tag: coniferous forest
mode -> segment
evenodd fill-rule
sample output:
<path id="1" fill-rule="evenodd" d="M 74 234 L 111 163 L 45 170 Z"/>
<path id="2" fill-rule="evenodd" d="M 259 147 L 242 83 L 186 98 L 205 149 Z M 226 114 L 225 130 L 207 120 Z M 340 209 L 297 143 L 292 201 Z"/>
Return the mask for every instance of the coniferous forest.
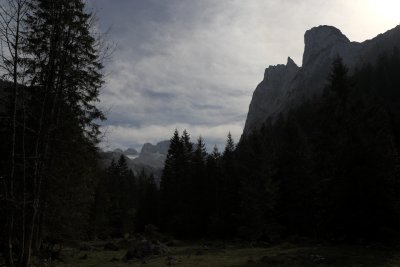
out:
<path id="1" fill-rule="evenodd" d="M 207 153 L 202 137 L 192 141 L 187 131 L 173 133 L 159 189 L 152 178 L 143 178 L 145 174 L 137 177 L 127 170 L 122 156 L 117 163 L 113 162 L 106 172 L 111 183 L 107 190 L 116 190 L 112 194 L 124 198 L 125 192 L 140 192 L 135 199 L 124 203 L 122 199 L 116 200 L 116 206 L 123 207 L 123 218 L 111 229 L 117 230 L 143 231 L 146 225 L 155 225 L 162 232 L 189 239 L 204 238 L 258 240 L 273 242 L 292 236 L 300 236 L 335 242 L 354 242 L 358 240 L 394 242 L 398 239 L 400 213 L 399 200 L 399 123 L 400 115 L 397 104 L 400 99 L 398 74 L 400 69 L 400 57 L 397 49 L 390 55 L 383 55 L 376 66 L 367 65 L 351 74 L 339 57 L 334 61 L 322 95 L 315 97 L 272 121 L 266 121 L 262 127 L 245 136 L 236 145 L 229 133 L 224 151 L 219 152 L 216 146 L 211 153 Z M 109 219 L 115 219 L 120 217 L 109 212 Z M 113 213 L 120 214 L 118 208 L 110 208 Z M 123 228 L 130 223 L 132 228 Z M 130 218 L 130 210 L 135 211 Z"/>
<path id="2" fill-rule="evenodd" d="M 188 131 L 173 132 L 160 184 L 143 171 L 137 174 L 128 168 L 125 156 L 121 156 L 104 169 L 99 164 L 100 121 L 107 119 L 97 105 L 100 90 L 104 82 L 103 64 L 108 54 L 107 45 L 95 31 L 92 15 L 86 12 L 84 1 L 10 0 L 9 5 L 1 7 L 0 32 L 4 51 L 0 59 L 2 78 L 0 85 L 0 252 L 6 266 L 31 266 L 33 259 L 51 257 L 66 244 L 70 245 L 91 240 L 112 240 L 140 234 L 162 239 L 243 241 L 273 244 L 292 239 L 310 240 L 338 244 L 378 242 L 393 245 L 400 244 L 400 53 L 397 48 L 388 54 L 382 54 L 376 64 L 367 64 L 351 72 L 338 56 L 332 63 L 331 72 L 321 93 L 286 111 L 235 142 L 228 133 L 224 151 L 207 151 L 203 137 L 193 138 Z"/>
<path id="3" fill-rule="evenodd" d="M 399 86 L 400 56 L 397 49 L 391 55 L 383 55 L 376 66 L 368 65 L 350 74 L 340 58 L 335 60 L 323 94 L 312 99 L 284 114 L 274 121 L 266 121 L 262 127 L 247 136 L 243 136 L 237 146 L 228 134 L 225 150 L 220 154 L 216 148 L 212 153 L 207 154 L 202 138 L 192 143 L 186 130 L 180 137 L 176 130 L 172 137 L 159 192 L 160 205 L 154 207 L 160 217 L 153 222 L 164 231 L 181 237 L 192 238 L 205 237 L 230 238 L 235 237 L 250 240 L 264 240 L 271 242 L 294 235 L 337 242 L 353 242 L 360 240 L 397 242 L 399 230 L 399 153 L 399 116 L 398 103 L 400 99 Z"/>
<path id="4" fill-rule="evenodd" d="M 180 135 L 176 129 L 170 140 L 170 145 L 159 189 L 151 179 L 145 179 L 148 184 L 139 186 L 141 177 L 136 177 L 124 168 L 123 157 L 108 168 L 107 173 L 126 173 L 126 175 L 117 174 L 113 179 L 116 192 L 124 192 L 122 188 L 128 188 L 126 179 L 130 174 L 132 183 L 130 192 L 134 192 L 135 188 L 142 188 L 138 197 L 145 200 L 130 201 L 126 206 L 138 211 L 132 220 L 131 229 L 143 230 L 145 225 L 156 225 L 162 232 L 189 239 L 204 238 L 258 240 L 273 242 L 292 236 L 299 236 L 335 242 L 354 242 L 358 240 L 392 242 L 398 241 L 400 212 L 399 204 L 399 125 L 400 115 L 397 104 L 400 99 L 399 88 L 400 55 L 396 49 L 391 55 L 383 55 L 376 66 L 367 65 L 351 74 L 340 58 L 335 60 L 322 95 L 316 97 L 280 116 L 275 121 L 267 120 L 261 128 L 242 138 L 237 146 L 228 133 L 225 150 L 220 152 L 215 148 L 211 153 L 207 153 L 203 139 L 191 140 L 189 133 L 185 131 Z"/>

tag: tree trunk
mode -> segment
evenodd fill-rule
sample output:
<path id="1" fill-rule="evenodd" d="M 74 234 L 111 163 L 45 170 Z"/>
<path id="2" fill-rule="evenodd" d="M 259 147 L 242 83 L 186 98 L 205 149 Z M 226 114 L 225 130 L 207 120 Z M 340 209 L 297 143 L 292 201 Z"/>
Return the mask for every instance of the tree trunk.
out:
<path id="1" fill-rule="evenodd" d="M 29 225 L 26 225 L 25 242 L 23 245 L 23 250 L 21 255 L 21 259 L 18 265 L 20 267 L 27 267 L 30 265 L 30 261 L 32 252 L 32 245 L 34 237 L 34 232 L 36 227 L 37 208 L 38 204 L 34 203 L 32 209 L 32 213 L 30 217 L 30 220 Z"/>

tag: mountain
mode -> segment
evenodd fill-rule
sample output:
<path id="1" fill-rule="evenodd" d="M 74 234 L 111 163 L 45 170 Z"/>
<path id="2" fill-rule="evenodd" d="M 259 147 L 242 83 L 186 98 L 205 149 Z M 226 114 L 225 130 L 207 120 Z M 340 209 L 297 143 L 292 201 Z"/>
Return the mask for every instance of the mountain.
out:
<path id="1" fill-rule="evenodd" d="M 160 142 L 155 145 L 153 145 L 149 143 L 145 143 L 142 148 L 141 153 L 141 154 L 158 153 L 166 155 L 168 153 L 169 145 L 170 141 L 166 140 L 161 142 Z"/>
<path id="2" fill-rule="evenodd" d="M 149 143 L 144 144 L 138 157 L 133 160 L 136 164 L 149 166 L 153 168 L 154 170 L 158 170 L 160 174 L 159 176 L 161 176 L 162 169 L 164 168 L 164 164 L 169 147 L 170 140 L 166 140 L 158 143 L 155 145 L 153 145 Z"/>
<path id="3" fill-rule="evenodd" d="M 158 143 L 155 145 L 148 143 L 144 144 L 139 154 L 136 149 L 130 148 L 124 150 L 120 149 L 116 149 L 113 151 L 104 152 L 100 152 L 101 156 L 101 165 L 104 167 L 108 167 L 110 164 L 112 159 L 117 160 L 122 155 L 126 157 L 127 163 L 129 168 L 137 175 L 143 170 L 147 174 L 153 174 L 155 179 L 156 183 L 159 184 L 169 146 L 169 139 Z"/>
<path id="4" fill-rule="evenodd" d="M 304 38 L 305 47 L 301 67 L 296 65 L 294 61 L 289 57 L 287 61 L 286 65 L 269 66 L 265 71 L 264 78 L 254 91 L 246 121 L 243 134 L 248 135 L 251 131 L 260 127 L 266 120 L 270 118 L 274 119 L 278 115 L 302 103 L 313 96 L 322 93 L 322 90 L 326 84 L 326 78 L 330 71 L 332 61 L 339 55 L 351 71 L 365 64 L 374 64 L 383 53 L 389 53 L 393 51 L 395 47 L 400 46 L 400 25 L 370 40 L 365 41 L 361 43 L 355 42 L 351 42 L 340 30 L 334 27 L 325 25 L 312 28 L 305 33 Z"/>
<path id="5" fill-rule="evenodd" d="M 122 154 L 123 154 L 129 158 L 130 159 L 134 159 L 138 157 L 139 155 L 138 151 L 137 150 L 132 148 L 129 148 L 122 152 Z"/>

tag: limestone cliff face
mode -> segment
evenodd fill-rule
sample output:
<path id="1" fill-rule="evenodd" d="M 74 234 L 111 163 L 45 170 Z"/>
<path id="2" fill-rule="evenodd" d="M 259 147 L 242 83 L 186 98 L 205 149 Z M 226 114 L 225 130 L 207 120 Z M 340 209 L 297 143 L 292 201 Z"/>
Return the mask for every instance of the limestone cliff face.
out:
<path id="1" fill-rule="evenodd" d="M 300 69 L 293 61 L 289 57 L 286 65 L 269 66 L 265 71 L 264 79 L 257 87 L 253 95 L 248 114 L 245 127 L 245 133 L 249 130 L 255 128 L 269 116 L 273 115 L 278 111 L 282 109 L 282 104 L 284 104 L 287 92 Z"/>
<path id="2" fill-rule="evenodd" d="M 301 67 L 298 67 L 289 57 L 286 65 L 269 66 L 265 71 L 264 79 L 257 87 L 254 91 L 244 129 L 244 135 L 249 134 L 253 130 L 258 128 L 269 118 L 273 119 L 279 114 L 288 110 L 314 95 L 321 93 L 326 83 L 326 79 L 330 71 L 331 63 L 335 57 L 340 56 L 348 67 L 352 70 L 356 67 L 368 63 L 373 64 L 381 54 L 387 52 L 389 53 L 396 47 L 400 48 L 400 25 L 393 29 L 372 39 L 362 43 L 352 42 L 337 28 L 330 26 L 319 26 L 306 31 L 304 38 L 305 48 Z"/>

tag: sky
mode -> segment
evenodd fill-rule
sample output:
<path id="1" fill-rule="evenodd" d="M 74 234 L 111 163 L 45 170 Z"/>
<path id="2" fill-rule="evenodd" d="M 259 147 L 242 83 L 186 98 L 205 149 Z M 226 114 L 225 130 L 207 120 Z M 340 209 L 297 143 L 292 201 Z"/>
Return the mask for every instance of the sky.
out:
<path id="1" fill-rule="evenodd" d="M 106 83 L 100 97 L 100 106 L 106 113 L 108 119 L 102 123 L 102 129 L 105 134 L 101 147 L 106 150 L 131 147 L 138 149 L 146 142 L 156 143 L 170 138 L 175 129 L 188 131 L 194 142 L 201 134 L 209 149 L 216 145 L 223 150 L 228 131 L 237 142 L 242 133 L 252 95 L 257 85 L 263 78 L 265 68 L 270 65 L 285 64 L 289 55 L 300 67 L 304 45 L 303 35 L 306 30 L 319 25 L 331 25 L 340 29 L 350 40 L 361 42 L 393 28 L 400 23 L 400 0 L 188 0 L 87 0 L 88 10 L 96 14 L 98 31 L 105 33 L 104 37 L 114 48 L 111 58 L 105 62 Z"/>

